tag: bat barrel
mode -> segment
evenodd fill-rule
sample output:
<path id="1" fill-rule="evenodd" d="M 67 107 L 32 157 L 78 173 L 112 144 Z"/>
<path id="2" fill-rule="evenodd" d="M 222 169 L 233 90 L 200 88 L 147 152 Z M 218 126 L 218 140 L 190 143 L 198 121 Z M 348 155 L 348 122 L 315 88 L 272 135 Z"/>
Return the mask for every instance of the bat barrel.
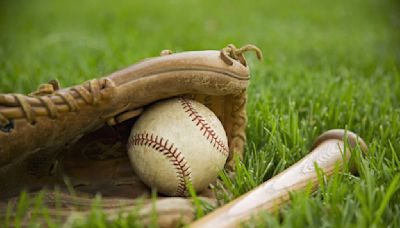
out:
<path id="1" fill-rule="evenodd" d="M 332 174 L 337 164 L 342 165 L 344 161 L 350 158 L 349 148 L 355 148 L 358 144 L 363 152 L 367 152 L 367 147 L 364 141 L 353 132 L 337 129 L 325 132 L 315 140 L 312 151 L 302 159 L 281 173 L 249 192 L 191 224 L 190 227 L 227 227 L 238 226 L 240 223 L 249 219 L 254 215 L 262 210 L 271 212 L 279 208 L 279 206 L 289 200 L 289 192 L 303 189 L 310 183 L 315 189 L 318 185 L 318 178 L 315 171 L 316 165 L 328 176 Z"/>
<path id="2" fill-rule="evenodd" d="M 342 129 L 334 129 L 327 131 L 320 135 L 314 142 L 311 150 L 313 150 L 317 147 L 323 142 L 331 139 L 335 139 L 343 141 L 347 140 L 348 144 L 353 148 L 357 147 L 357 145 L 359 145 L 362 152 L 367 153 L 368 149 L 367 145 L 366 144 L 363 139 L 353 132 L 344 130 Z"/>

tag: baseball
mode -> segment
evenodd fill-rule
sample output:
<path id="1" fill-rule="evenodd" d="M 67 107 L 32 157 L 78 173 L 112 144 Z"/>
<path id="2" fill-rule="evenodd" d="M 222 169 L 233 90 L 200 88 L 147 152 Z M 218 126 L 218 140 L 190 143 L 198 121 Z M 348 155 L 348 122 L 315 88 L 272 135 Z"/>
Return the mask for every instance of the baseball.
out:
<path id="1" fill-rule="evenodd" d="M 226 134 L 220 121 L 214 113 L 201 103 L 187 98 L 180 97 L 159 102 L 149 107 L 139 118 L 132 128 L 128 143 L 128 152 L 132 166 L 139 178 L 150 187 L 155 188 L 159 192 L 169 196 L 184 196 L 188 193 L 187 182 L 190 181 L 196 192 L 200 192 L 206 188 L 212 182 L 216 180 L 219 170 L 223 169 L 229 153 Z"/>

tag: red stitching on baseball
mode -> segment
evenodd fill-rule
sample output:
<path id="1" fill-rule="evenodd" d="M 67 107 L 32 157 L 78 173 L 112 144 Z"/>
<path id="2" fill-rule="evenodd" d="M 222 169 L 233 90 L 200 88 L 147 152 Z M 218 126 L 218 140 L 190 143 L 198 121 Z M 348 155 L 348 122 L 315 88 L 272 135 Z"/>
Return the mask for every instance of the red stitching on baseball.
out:
<path id="1" fill-rule="evenodd" d="M 186 183 L 186 179 L 191 180 L 190 174 L 191 174 L 190 168 L 187 164 L 187 162 L 182 154 L 174 145 L 169 143 L 169 140 L 166 140 L 162 137 L 152 135 L 154 134 L 144 133 L 136 134 L 129 138 L 128 144 L 128 148 L 133 145 L 137 146 L 137 145 L 150 147 L 158 151 L 168 158 L 172 165 L 176 168 L 177 172 L 178 184 L 176 195 L 183 196 L 187 193 Z"/>
<path id="2" fill-rule="evenodd" d="M 202 115 L 198 113 L 198 112 L 193 106 L 190 102 L 190 101 L 183 97 L 179 97 L 179 101 L 180 100 L 184 110 L 187 112 L 192 119 L 191 120 L 196 123 L 196 126 L 199 126 L 201 131 L 203 132 L 203 136 L 211 143 L 213 147 L 226 156 L 230 155 L 229 154 L 229 151 L 227 147 L 212 128 L 206 121 Z"/>

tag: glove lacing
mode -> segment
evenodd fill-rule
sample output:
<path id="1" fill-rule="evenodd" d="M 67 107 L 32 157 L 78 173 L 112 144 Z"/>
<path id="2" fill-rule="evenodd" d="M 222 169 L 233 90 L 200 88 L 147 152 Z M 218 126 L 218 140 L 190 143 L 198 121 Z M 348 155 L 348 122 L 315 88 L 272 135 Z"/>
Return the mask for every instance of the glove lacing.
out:
<path id="1" fill-rule="evenodd" d="M 115 87 L 114 83 L 110 80 L 106 78 L 90 80 L 83 85 L 73 87 L 67 91 L 57 91 L 59 87 L 57 82 L 52 81 L 48 84 L 41 85 L 37 91 L 27 96 L 19 94 L 0 94 L 0 129 L 3 131 L 10 131 L 11 130 L 6 128 L 11 124 L 13 119 L 20 119 L 25 118 L 27 122 L 33 125 L 36 123 L 37 116 L 48 116 L 54 119 L 58 117 L 60 112 L 64 112 L 79 111 L 81 105 L 85 104 L 90 105 L 96 105 L 103 99 L 112 95 L 112 92 L 106 91 L 104 90 Z"/>
<path id="2" fill-rule="evenodd" d="M 264 58 L 260 49 L 254 45 L 249 44 L 244 46 L 240 48 L 238 48 L 234 45 L 230 43 L 227 47 L 222 49 L 220 53 L 220 56 L 225 63 L 229 65 L 233 65 L 233 63 L 232 59 L 237 60 L 242 64 L 242 65 L 247 66 L 247 64 L 245 59 L 243 55 L 246 52 L 250 51 L 254 51 L 257 57 L 260 61 Z"/>

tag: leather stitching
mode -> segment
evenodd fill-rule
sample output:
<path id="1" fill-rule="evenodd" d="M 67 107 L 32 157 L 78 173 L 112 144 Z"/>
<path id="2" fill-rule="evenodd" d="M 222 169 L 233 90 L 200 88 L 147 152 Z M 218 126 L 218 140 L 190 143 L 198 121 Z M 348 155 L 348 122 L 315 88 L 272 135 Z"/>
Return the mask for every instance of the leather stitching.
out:
<path id="1" fill-rule="evenodd" d="M 183 196 L 187 194 L 186 181 L 191 179 L 191 173 L 190 168 L 182 153 L 178 149 L 174 144 L 169 142 L 169 140 L 162 137 L 156 136 L 154 134 L 144 133 L 136 134 L 129 138 L 128 145 L 128 149 L 132 146 L 145 146 L 150 147 L 159 152 L 167 158 L 176 170 L 176 175 L 178 179 L 178 184 L 177 189 L 175 195 Z"/>
<path id="2" fill-rule="evenodd" d="M 209 141 L 212 146 L 225 156 L 229 156 L 229 149 L 219 137 L 209 124 L 208 124 L 204 118 L 193 106 L 191 102 L 187 99 L 183 97 L 180 97 L 179 99 L 184 110 L 195 124 L 195 125 L 199 127 L 201 132 L 202 132 L 204 137 Z"/>

